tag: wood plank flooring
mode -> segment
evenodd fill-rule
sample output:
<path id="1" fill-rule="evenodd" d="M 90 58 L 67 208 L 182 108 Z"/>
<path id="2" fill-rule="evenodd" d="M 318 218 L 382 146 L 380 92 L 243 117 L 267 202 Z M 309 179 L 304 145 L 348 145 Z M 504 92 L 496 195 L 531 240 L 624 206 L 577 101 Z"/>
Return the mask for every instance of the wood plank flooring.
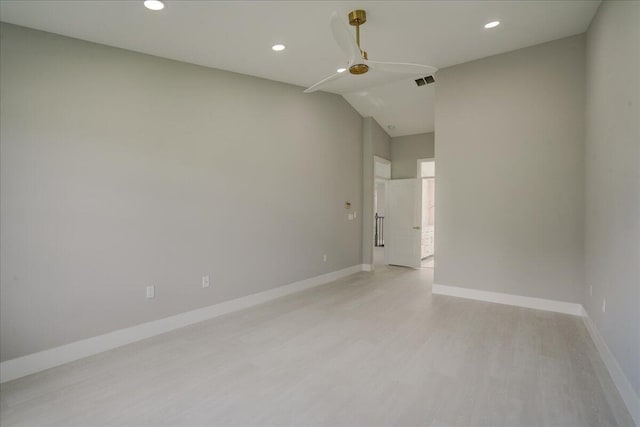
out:
<path id="1" fill-rule="evenodd" d="M 391 267 L 351 276 L 337 282 L 153 338 L 1 385 L 0 390 L 0 423 L 3 427 L 18 426 L 499 426 L 634 426 L 580 318 L 566 315 L 448 297 L 431 295 L 432 269 L 413 270 Z"/>

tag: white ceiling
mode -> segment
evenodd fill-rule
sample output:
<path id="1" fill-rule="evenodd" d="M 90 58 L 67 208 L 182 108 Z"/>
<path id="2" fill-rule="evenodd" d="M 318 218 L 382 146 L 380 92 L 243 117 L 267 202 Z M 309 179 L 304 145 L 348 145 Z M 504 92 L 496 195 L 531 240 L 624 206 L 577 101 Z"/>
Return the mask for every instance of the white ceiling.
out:
<path id="1" fill-rule="evenodd" d="M 346 17 L 349 11 L 358 8 L 367 10 L 368 22 L 361 28 L 362 46 L 372 60 L 419 63 L 440 68 L 584 32 L 593 18 L 601 0 L 509 1 L 205 1 L 165 0 L 165 10 L 153 13 L 144 8 L 142 0 L 80 1 L 27 1 L 1 0 L 0 5 L 0 20 L 7 22 L 131 50 L 307 87 L 332 73 L 346 62 L 331 33 L 329 23 L 333 10 Z M 372 116 L 393 136 L 434 131 L 434 85 L 417 87 L 412 80 L 405 80 L 343 96 L 364 116 Z M 498 19 L 503 23 L 493 30 L 483 29 L 485 22 Z M 269 48 L 277 42 L 287 45 L 286 51 L 275 53 Z"/>

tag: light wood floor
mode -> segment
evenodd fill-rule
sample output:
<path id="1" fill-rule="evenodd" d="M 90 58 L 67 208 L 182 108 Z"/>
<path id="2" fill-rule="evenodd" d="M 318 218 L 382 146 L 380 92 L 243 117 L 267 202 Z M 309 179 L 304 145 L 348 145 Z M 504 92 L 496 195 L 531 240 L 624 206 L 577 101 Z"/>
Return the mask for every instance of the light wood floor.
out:
<path id="1" fill-rule="evenodd" d="M 1 385 L 0 423 L 3 427 L 45 425 L 72 426 L 317 426 L 557 426 L 596 426 L 633 425 L 580 319 L 570 316 L 441 296 L 431 296 L 431 269 L 412 270 L 389 267 L 370 273 L 360 273 L 337 282 L 147 340 Z"/>

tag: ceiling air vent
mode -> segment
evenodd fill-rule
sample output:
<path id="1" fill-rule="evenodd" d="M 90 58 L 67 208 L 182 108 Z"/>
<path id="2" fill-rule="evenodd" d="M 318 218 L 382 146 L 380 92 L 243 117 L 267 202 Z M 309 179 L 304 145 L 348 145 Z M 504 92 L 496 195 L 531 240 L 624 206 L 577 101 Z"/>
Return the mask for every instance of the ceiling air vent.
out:
<path id="1" fill-rule="evenodd" d="M 416 79 L 415 82 L 419 87 L 428 84 L 434 83 L 434 81 L 435 81 L 433 76 L 427 76 L 423 78 Z"/>

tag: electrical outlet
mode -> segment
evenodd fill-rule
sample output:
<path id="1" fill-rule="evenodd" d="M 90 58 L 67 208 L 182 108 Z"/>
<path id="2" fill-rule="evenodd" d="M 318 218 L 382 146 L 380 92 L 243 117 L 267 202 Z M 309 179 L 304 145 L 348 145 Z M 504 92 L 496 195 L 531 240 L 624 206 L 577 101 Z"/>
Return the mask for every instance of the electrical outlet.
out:
<path id="1" fill-rule="evenodd" d="M 348 216 L 348 220 L 354 220 L 354 215 L 353 213 L 349 213 Z"/>
<path id="2" fill-rule="evenodd" d="M 323 262 L 326 262 L 327 260 L 327 256 L 325 253 L 323 256 Z"/>
<path id="3" fill-rule="evenodd" d="M 590 296 L 593 296 L 593 287 L 594 286 L 590 285 Z"/>
<path id="4" fill-rule="evenodd" d="M 606 299 L 603 299 L 602 306 L 602 312 L 605 313 L 606 311 Z"/>
<path id="5" fill-rule="evenodd" d="M 146 298 L 150 299 L 155 297 L 155 286 L 147 286 L 146 289 Z"/>
<path id="6" fill-rule="evenodd" d="M 202 287 L 204 288 L 208 288 L 210 285 L 210 280 L 208 275 L 206 276 L 202 276 Z"/>

